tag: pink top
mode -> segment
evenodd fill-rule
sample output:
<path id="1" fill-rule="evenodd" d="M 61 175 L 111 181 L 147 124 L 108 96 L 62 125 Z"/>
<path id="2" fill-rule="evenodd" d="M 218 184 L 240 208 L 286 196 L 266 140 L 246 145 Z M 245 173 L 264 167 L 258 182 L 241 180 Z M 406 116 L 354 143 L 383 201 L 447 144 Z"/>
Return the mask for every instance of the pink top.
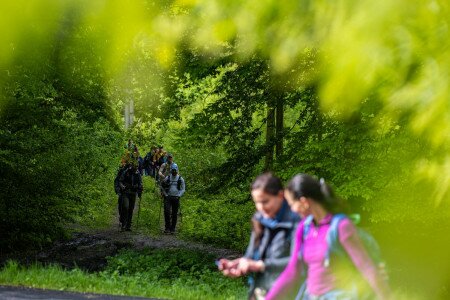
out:
<path id="1" fill-rule="evenodd" d="M 328 246 L 326 241 L 326 237 L 332 217 L 329 213 L 317 226 L 312 222 L 308 233 L 304 240 L 303 254 L 304 260 L 308 267 L 308 271 L 306 283 L 308 292 L 313 295 L 320 296 L 336 288 L 336 280 L 331 267 L 324 267 L 324 260 Z M 377 267 L 373 262 L 364 247 L 357 233 L 356 228 L 349 219 L 343 219 L 338 226 L 338 236 L 341 244 L 357 268 L 364 276 L 379 298 L 383 299 L 387 298 L 388 287 L 379 274 Z M 292 289 L 298 287 L 298 281 L 300 280 L 301 264 L 298 260 L 298 254 L 302 243 L 303 225 L 302 221 L 296 230 L 295 242 L 293 252 L 297 255 L 292 255 L 288 265 L 274 284 L 266 297 L 266 300 L 276 299 L 280 299 L 292 293 Z"/>

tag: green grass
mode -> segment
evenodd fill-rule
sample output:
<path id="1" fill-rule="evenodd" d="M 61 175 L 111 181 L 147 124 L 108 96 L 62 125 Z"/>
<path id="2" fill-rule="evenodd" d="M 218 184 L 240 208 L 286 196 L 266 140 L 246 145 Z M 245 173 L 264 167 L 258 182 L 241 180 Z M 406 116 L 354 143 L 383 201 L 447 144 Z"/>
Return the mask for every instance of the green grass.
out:
<path id="1" fill-rule="evenodd" d="M 108 258 L 108 265 L 104 271 L 96 273 L 87 273 L 79 269 L 65 270 L 56 265 L 44 266 L 37 264 L 28 267 L 24 267 L 13 261 L 8 262 L 0 272 L 0 284 L 9 285 L 16 285 L 59 290 L 109 294 L 152 297 L 170 299 L 246 299 L 246 288 L 243 279 L 235 280 L 226 278 L 216 271 L 213 261 L 208 254 L 178 249 L 172 250 L 148 250 L 139 252 L 130 250 L 123 251 L 116 256 Z"/>

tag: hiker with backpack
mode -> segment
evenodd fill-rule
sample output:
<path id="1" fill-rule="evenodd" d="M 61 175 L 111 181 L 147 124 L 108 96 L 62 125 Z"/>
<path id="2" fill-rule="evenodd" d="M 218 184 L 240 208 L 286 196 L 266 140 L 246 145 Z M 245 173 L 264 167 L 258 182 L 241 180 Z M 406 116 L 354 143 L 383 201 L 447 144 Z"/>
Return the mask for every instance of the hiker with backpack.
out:
<path id="1" fill-rule="evenodd" d="M 178 211 L 180 207 L 180 199 L 185 192 L 185 182 L 182 176 L 178 174 L 179 170 L 177 164 L 172 163 L 170 169 L 171 173 L 163 180 L 161 184 L 163 189 L 164 205 L 165 231 L 164 229 L 164 234 L 174 234 L 176 228 Z"/>
<path id="2" fill-rule="evenodd" d="M 140 173 L 138 169 L 138 164 L 136 160 L 131 160 L 130 162 L 120 176 L 119 180 L 119 184 L 122 197 L 122 209 L 123 221 L 121 225 L 121 231 L 131 231 L 132 218 L 136 200 L 136 196 L 141 197 L 143 190 L 142 178 Z"/>
<path id="3" fill-rule="evenodd" d="M 133 139 L 129 139 L 127 143 L 126 143 L 124 148 L 128 151 L 131 152 L 134 150 L 135 146 L 135 145 L 132 140 Z"/>
<path id="4" fill-rule="evenodd" d="M 300 220 L 299 216 L 291 211 L 287 202 L 284 197 L 284 190 L 281 180 L 270 173 L 266 173 L 257 177 L 251 186 L 251 194 L 257 210 L 252 219 L 252 223 L 253 227 L 248 247 L 244 256 L 234 260 L 221 259 L 218 263 L 218 267 L 226 277 L 239 277 L 251 274 L 249 282 L 249 299 L 263 299 L 266 293 L 271 287 L 274 282 L 284 269 L 289 261 L 292 237 L 295 227 Z"/>
<path id="5" fill-rule="evenodd" d="M 124 224 L 123 204 L 123 197 L 121 188 L 119 182 L 119 180 L 123 172 L 127 169 L 126 165 L 126 161 L 125 158 L 121 158 L 121 163 L 120 165 L 114 181 L 114 185 L 115 193 L 117 194 L 118 198 L 118 202 L 119 220 L 120 224 Z"/>
<path id="6" fill-rule="evenodd" d="M 363 242 L 356 228 L 347 216 L 338 213 L 336 209 L 339 203 L 332 190 L 324 181 L 305 174 L 298 174 L 288 184 L 285 194 L 292 211 L 302 215 L 311 214 L 303 219 L 296 230 L 293 251 L 288 265 L 269 291 L 266 299 L 295 299 L 297 294 L 297 299 L 313 300 L 344 299 L 364 299 L 372 290 L 379 299 L 389 299 L 389 288 L 387 283 Z M 305 282 L 302 294 L 298 296 L 299 284 Z M 366 282 L 370 287 L 365 286 Z"/>
<path id="7" fill-rule="evenodd" d="M 156 146 L 152 146 L 150 151 L 145 155 L 143 164 L 145 172 L 145 175 L 148 176 L 154 177 L 153 157 L 153 154 L 154 156 L 156 150 Z"/>
<path id="8" fill-rule="evenodd" d="M 133 157 L 138 163 L 138 167 L 139 173 L 140 173 L 142 177 L 144 173 L 144 159 L 141 157 L 137 146 L 135 144 L 133 152 Z"/>
<path id="9" fill-rule="evenodd" d="M 172 154 L 169 153 L 167 156 L 167 161 L 165 162 L 160 166 L 158 174 L 159 174 L 160 180 L 164 180 L 166 177 L 170 175 L 171 171 L 171 166 L 174 162 L 173 163 L 173 158 Z"/>
<path id="10" fill-rule="evenodd" d="M 152 164 L 154 171 L 155 180 L 159 180 L 157 175 L 161 164 L 160 161 L 160 160 L 163 155 L 163 153 L 164 151 L 162 146 L 158 146 L 155 151 L 152 158 Z"/>
<path id="11" fill-rule="evenodd" d="M 160 169 L 162 165 L 167 162 L 168 157 L 167 156 L 167 152 L 165 150 L 161 149 L 160 156 L 158 161 L 158 165 Z"/>

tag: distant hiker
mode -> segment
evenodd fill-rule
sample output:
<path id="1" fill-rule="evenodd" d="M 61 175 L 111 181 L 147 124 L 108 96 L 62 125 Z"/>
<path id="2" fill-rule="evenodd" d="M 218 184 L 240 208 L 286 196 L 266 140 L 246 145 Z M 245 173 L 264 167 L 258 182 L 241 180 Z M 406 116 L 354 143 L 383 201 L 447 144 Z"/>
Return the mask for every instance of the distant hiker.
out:
<path id="1" fill-rule="evenodd" d="M 162 165 L 167 162 L 167 152 L 163 150 L 161 151 L 163 152 L 160 152 L 158 163 L 159 168 L 161 168 Z"/>
<path id="2" fill-rule="evenodd" d="M 154 177 L 155 173 L 154 175 L 153 158 L 154 153 L 155 155 L 156 146 L 152 146 L 150 151 L 148 152 L 144 158 L 144 162 L 143 164 L 145 172 L 145 175 L 148 176 Z"/>
<path id="3" fill-rule="evenodd" d="M 171 166 L 173 163 L 173 158 L 172 154 L 168 154 L 167 157 L 167 161 L 162 164 L 159 169 L 159 171 L 158 173 L 161 181 L 165 179 L 166 177 L 170 175 L 171 171 Z"/>
<path id="4" fill-rule="evenodd" d="M 160 165 L 160 159 L 163 154 L 163 151 L 162 146 L 158 146 L 158 147 L 155 151 L 152 161 L 153 161 L 153 166 L 155 170 L 155 176 L 157 175 Z M 158 178 L 155 179 L 158 180 Z"/>
<path id="5" fill-rule="evenodd" d="M 122 213 L 124 217 L 124 221 L 121 227 L 122 230 L 131 231 L 131 228 L 133 212 L 136 200 L 136 195 L 140 198 L 143 190 L 142 179 L 141 175 L 138 170 L 136 161 L 132 161 L 122 173 L 119 179 L 119 183 L 121 190 L 123 196 Z"/>
<path id="6" fill-rule="evenodd" d="M 178 168 L 177 164 L 173 163 L 171 165 L 171 174 L 166 177 L 162 183 L 163 188 L 164 202 L 164 207 L 165 229 L 164 233 L 168 233 L 173 234 L 176 228 L 178 211 L 180 204 L 180 199 L 185 192 L 185 182 L 183 178 L 178 173 Z"/>
<path id="7" fill-rule="evenodd" d="M 130 152 L 133 152 L 135 147 L 135 146 L 132 140 L 130 139 L 129 139 L 124 148 Z"/>
<path id="8" fill-rule="evenodd" d="M 251 194 L 257 210 L 252 219 L 253 228 L 249 245 L 244 257 L 232 260 L 223 259 L 219 261 L 219 268 L 225 276 L 234 277 L 238 277 L 252 274 L 249 281 L 250 286 L 249 291 L 249 299 L 263 299 L 265 295 L 289 261 L 292 236 L 294 230 L 300 219 L 299 216 L 291 211 L 287 202 L 284 198 L 284 192 L 282 183 L 280 179 L 269 173 L 265 173 L 257 177 L 251 186 Z"/>
<path id="9" fill-rule="evenodd" d="M 297 294 L 299 283 L 306 281 L 305 289 L 302 298 L 306 300 L 315 299 L 345 299 L 352 300 L 365 298 L 359 289 L 366 280 L 379 299 L 389 299 L 389 288 L 379 269 L 370 256 L 359 235 L 355 226 L 345 215 L 337 214 L 335 209 L 339 203 L 330 187 L 322 180 L 318 180 L 306 174 L 298 174 L 289 183 L 285 193 L 291 209 L 299 214 L 304 214 L 308 210 L 311 214 L 302 221 L 296 230 L 293 254 L 286 268 L 274 284 L 266 297 L 267 300 L 278 299 L 293 299 L 293 295 Z M 361 282 L 360 277 L 366 279 Z"/>
<path id="10" fill-rule="evenodd" d="M 125 158 L 122 158 L 117 174 L 114 181 L 114 186 L 115 192 L 118 196 L 118 202 L 119 220 L 121 227 L 124 222 L 123 205 L 123 193 L 120 186 L 119 181 L 122 174 L 127 168 Z"/>
<path id="11" fill-rule="evenodd" d="M 152 177 L 156 177 L 154 178 L 158 179 L 156 175 L 157 175 L 158 169 L 157 163 L 159 158 L 159 150 L 156 146 L 155 148 L 152 152 L 151 160 L 152 176 Z"/>

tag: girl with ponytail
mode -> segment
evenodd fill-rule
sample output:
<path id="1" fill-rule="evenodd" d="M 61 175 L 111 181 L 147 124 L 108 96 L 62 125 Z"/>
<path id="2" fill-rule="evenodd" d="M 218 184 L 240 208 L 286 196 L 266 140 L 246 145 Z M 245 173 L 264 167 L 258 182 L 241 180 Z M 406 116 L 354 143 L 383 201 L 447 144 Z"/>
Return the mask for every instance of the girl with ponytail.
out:
<path id="1" fill-rule="evenodd" d="M 292 210 L 304 218 L 296 230 L 293 251 L 288 265 L 269 291 L 266 300 L 281 299 L 294 299 L 297 294 L 297 299 L 318 300 L 344 299 L 349 300 L 360 299 L 354 283 L 357 276 L 348 270 L 356 271 L 368 283 L 378 299 L 389 299 L 389 287 L 376 265 L 369 255 L 358 235 L 356 228 L 349 219 L 338 213 L 342 211 L 342 206 L 332 190 L 323 179 L 319 180 L 307 174 L 298 174 L 289 182 L 285 192 L 285 197 Z M 329 230 L 333 223 L 336 228 L 337 240 L 344 254 L 342 259 L 336 261 L 334 256 L 331 265 L 329 258 Z M 306 279 L 300 294 L 298 294 L 298 285 Z M 339 221 L 335 222 L 339 215 Z"/>

